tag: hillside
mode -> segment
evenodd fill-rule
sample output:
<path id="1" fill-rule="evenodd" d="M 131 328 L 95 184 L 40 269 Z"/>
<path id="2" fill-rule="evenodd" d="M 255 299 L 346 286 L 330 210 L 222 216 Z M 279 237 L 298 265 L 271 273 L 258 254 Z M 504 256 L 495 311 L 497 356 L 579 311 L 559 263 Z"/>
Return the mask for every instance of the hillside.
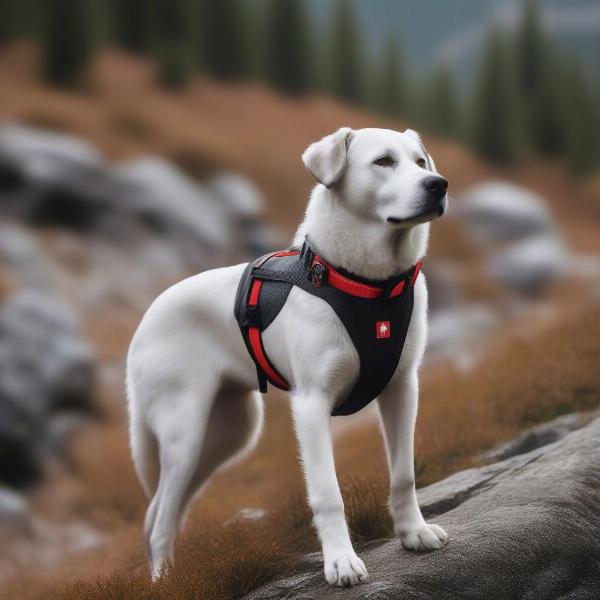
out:
<path id="1" fill-rule="evenodd" d="M 267 217 L 290 234 L 301 217 L 313 181 L 304 170 L 300 156 L 306 145 L 341 126 L 361 127 L 374 126 L 404 129 L 407 125 L 345 105 L 324 96 L 313 96 L 298 100 L 285 98 L 258 84 L 219 84 L 198 78 L 184 92 L 168 93 L 154 86 L 152 66 L 148 62 L 111 51 L 103 53 L 96 66 L 92 84 L 86 94 L 72 94 L 46 89 L 34 77 L 35 51 L 26 44 L 0 54 L 0 120 L 18 120 L 35 125 L 75 133 L 91 141 L 110 158 L 121 159 L 154 152 L 169 157 L 190 173 L 202 179 L 208 173 L 229 168 L 247 175 L 264 191 L 268 201 Z M 493 169 L 456 144 L 425 137 L 425 141 L 440 170 L 449 179 L 451 196 L 479 181 L 493 177 L 507 177 L 546 196 L 567 227 L 573 229 L 573 240 L 582 250 L 596 248 L 596 235 L 589 215 L 600 216 L 600 180 L 581 182 L 569 178 L 559 165 L 535 162 L 509 171 Z"/>
<path id="2" fill-rule="evenodd" d="M 292 569 L 300 554 L 317 549 L 305 501 L 292 427 L 283 394 L 270 392 L 266 402 L 266 430 L 256 452 L 241 464 L 215 478 L 193 510 L 177 550 L 179 560 L 172 574 L 153 589 L 148 582 L 141 531 L 146 503 L 130 463 L 121 372 L 127 344 L 141 314 L 140 309 L 123 309 L 116 300 L 83 324 L 95 348 L 103 376 L 98 393 L 101 417 L 86 424 L 69 446 L 67 468 L 50 465 L 48 479 L 29 495 L 33 508 L 59 527 L 74 520 L 91 525 L 101 541 L 96 548 L 34 569 L 25 550 L 16 565 L 16 578 L 0 582 L 0 598 L 152 599 L 236 597 Z M 96 65 L 91 85 L 83 94 L 47 89 L 32 76 L 36 59 L 34 50 L 26 44 L 0 52 L 0 121 L 13 120 L 81 136 L 99 148 L 108 159 L 116 161 L 150 153 L 166 156 L 200 181 L 223 169 L 243 173 L 257 183 L 267 198 L 266 218 L 291 235 L 300 218 L 312 183 L 299 158 L 306 145 L 342 125 L 402 128 L 406 126 L 317 95 L 292 101 L 254 83 L 225 85 L 198 78 L 183 92 L 167 93 L 154 86 L 151 64 L 113 51 L 104 52 Z M 424 369 L 421 411 L 416 439 L 418 484 L 422 485 L 483 461 L 481 453 L 536 423 L 573 411 L 598 407 L 598 307 L 588 286 L 566 282 L 558 291 L 547 318 L 534 322 L 526 311 L 489 336 L 479 369 L 462 370 L 443 362 Z M 600 254 L 600 180 L 572 180 L 559 163 L 532 162 L 508 171 L 489 167 L 458 144 L 425 137 L 426 144 L 456 195 L 477 182 L 500 177 L 534 190 L 546 198 L 572 250 Z M 359 544 L 391 534 L 385 508 L 387 478 L 381 441 L 371 412 L 362 423 L 339 433 L 336 445 L 339 472 L 354 537 Z M 455 221 L 443 219 L 434 225 L 431 253 L 433 260 L 452 258 L 474 272 L 481 259 Z M 475 280 L 471 291 L 478 299 L 496 294 L 489 281 Z M 71 242 L 74 254 L 87 245 L 85 235 Z M 12 290 L 8 276 L 0 279 L 0 296 Z M 51 229 L 34 232 L 41 238 L 62 237 Z M 8 548 L 0 544 L 0 562 Z"/>

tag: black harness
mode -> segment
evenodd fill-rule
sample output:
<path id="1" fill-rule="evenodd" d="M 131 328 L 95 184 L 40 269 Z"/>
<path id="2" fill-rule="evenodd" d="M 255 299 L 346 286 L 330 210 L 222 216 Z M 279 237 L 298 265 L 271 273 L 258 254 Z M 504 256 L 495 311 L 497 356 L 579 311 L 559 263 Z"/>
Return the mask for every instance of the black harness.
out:
<path id="1" fill-rule="evenodd" d="M 414 284 L 420 271 L 421 261 L 402 274 L 386 280 L 375 281 L 358 278 L 328 264 L 306 240 L 300 250 L 294 248 L 267 254 L 248 264 L 240 280 L 235 301 L 234 313 L 249 353 L 256 365 L 260 391 L 265 394 L 268 381 L 280 389 L 289 390 L 290 386 L 266 356 L 261 334 L 274 320 L 284 305 L 292 287 L 296 286 L 326 301 L 333 309 L 345 327 L 358 353 L 360 369 L 356 382 L 344 401 L 332 411 L 333 415 L 348 415 L 357 412 L 378 396 L 394 374 L 400 359 L 412 313 L 414 300 Z"/>

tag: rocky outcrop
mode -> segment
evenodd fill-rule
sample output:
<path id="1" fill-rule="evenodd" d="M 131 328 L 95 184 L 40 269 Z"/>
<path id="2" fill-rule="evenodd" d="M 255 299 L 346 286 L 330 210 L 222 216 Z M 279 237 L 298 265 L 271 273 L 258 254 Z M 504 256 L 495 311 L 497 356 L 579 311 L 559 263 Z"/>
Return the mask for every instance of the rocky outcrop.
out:
<path id="1" fill-rule="evenodd" d="M 39 475 L 41 457 L 53 448 L 58 450 L 62 436 L 66 433 L 63 425 L 65 414 L 90 412 L 93 407 L 94 357 L 91 348 L 81 335 L 77 321 L 67 306 L 38 293 L 30 291 L 13 294 L 0 307 L 0 481 L 12 485 L 27 484 Z"/>
<path id="2" fill-rule="evenodd" d="M 419 498 L 425 515 L 446 528 L 451 540 L 442 550 L 421 554 L 405 551 L 398 540 L 374 541 L 360 552 L 371 575 L 367 583 L 347 590 L 332 588 L 325 583 L 318 554 L 307 556 L 296 575 L 269 584 L 246 597 L 255 600 L 296 598 L 304 600 L 330 598 L 359 599 L 446 600 L 465 599 L 498 600 L 526 599 L 535 600 L 592 600 L 600 597 L 600 418 L 554 443 L 485 467 L 463 471 L 420 491 Z"/>
<path id="3" fill-rule="evenodd" d="M 246 253 L 263 253 L 285 244 L 279 234 L 260 220 L 264 201 L 251 182 L 237 174 L 224 173 L 214 177 L 205 186 L 190 178 L 174 164 L 160 157 L 148 156 L 115 165 L 106 161 L 96 149 L 77 137 L 49 132 L 14 124 L 0 125 L 0 214 L 34 225 L 58 227 L 86 235 L 93 234 L 109 242 L 128 246 L 146 241 L 164 240 L 177 250 L 183 264 L 205 267 L 208 254 L 220 253 L 223 259 L 238 259 Z"/>
<path id="4" fill-rule="evenodd" d="M 467 229 L 480 244 L 486 257 L 486 269 L 489 275 L 504 285 L 517 291 L 529 294 L 540 294 L 565 273 L 569 256 L 568 250 L 559 232 L 559 228 L 545 201 L 540 197 L 528 190 L 508 183 L 490 181 L 475 186 L 464 193 L 457 214 L 462 217 Z"/>

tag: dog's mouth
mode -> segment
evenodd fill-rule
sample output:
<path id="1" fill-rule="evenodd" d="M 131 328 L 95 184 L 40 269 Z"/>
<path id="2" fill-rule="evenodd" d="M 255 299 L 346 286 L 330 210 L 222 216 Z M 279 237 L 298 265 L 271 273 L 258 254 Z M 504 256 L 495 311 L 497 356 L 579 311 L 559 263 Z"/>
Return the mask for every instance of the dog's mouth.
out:
<path id="1" fill-rule="evenodd" d="M 440 204 L 433 208 L 429 208 L 420 214 L 406 218 L 402 218 L 391 216 L 387 217 L 387 222 L 392 225 L 399 226 L 412 226 L 425 223 L 430 222 L 442 216 L 446 212 L 447 206 L 447 201 L 445 197 Z"/>

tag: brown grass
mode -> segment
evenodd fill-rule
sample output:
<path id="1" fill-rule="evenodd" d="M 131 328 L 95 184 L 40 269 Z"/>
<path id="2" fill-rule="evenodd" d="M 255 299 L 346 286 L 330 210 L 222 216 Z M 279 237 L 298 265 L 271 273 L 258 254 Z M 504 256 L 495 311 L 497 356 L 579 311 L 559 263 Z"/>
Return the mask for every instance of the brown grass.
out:
<path id="1" fill-rule="evenodd" d="M 177 561 L 169 576 L 154 587 L 148 583 L 141 542 L 141 522 L 145 504 L 130 466 L 125 431 L 118 416 L 80 437 L 75 451 L 78 461 L 76 504 L 64 509 L 78 512 L 114 537 L 105 549 L 73 560 L 67 568 L 45 577 L 26 574 L 1 591 L 12 594 L 18 589 L 22 598 L 109 599 L 234 598 L 273 577 L 293 569 L 299 553 L 318 549 L 306 505 L 287 410 L 278 396 L 267 403 L 267 429 L 256 453 L 246 463 L 218 476 L 194 508 L 177 547 Z M 600 405 L 600 373 L 598 369 L 600 307 L 592 306 L 567 316 L 531 337 L 511 330 L 483 364 L 474 371 L 461 373 L 443 366 L 425 373 L 416 439 L 417 475 L 420 486 L 460 469 L 477 463 L 481 452 L 511 437 L 527 426 L 567 412 L 592 409 Z M 350 527 L 357 544 L 391 534 L 391 524 L 386 508 L 387 482 L 385 459 L 377 427 L 372 424 L 352 429 L 336 442 L 336 457 Z M 242 506 L 263 506 L 269 515 L 257 523 L 240 522 L 222 526 Z"/>
<path id="2" fill-rule="evenodd" d="M 267 398 L 267 426 L 256 452 L 244 463 L 216 476 L 192 510 L 184 533 L 177 545 L 177 561 L 170 575 L 154 587 L 148 581 L 140 530 L 146 505 L 130 461 L 121 390 L 103 390 L 104 418 L 80 433 L 72 447 L 76 470 L 52 479 L 31 498 L 36 511 L 55 521 L 84 518 L 110 538 L 105 548 L 70 558 L 53 570 L 24 569 L 18 577 L 0 587 L 0 596 L 8 598 L 127 599 L 234 598 L 272 577 L 294 568 L 298 553 L 318 549 L 310 522 L 288 409 L 277 392 Z M 45 89 L 31 74 L 36 59 L 33 49 L 26 45 L 0 51 L 0 119 L 17 119 L 70 131 L 88 138 L 114 160 L 151 152 L 163 153 L 200 179 L 219 169 L 232 168 L 256 180 L 267 196 L 269 218 L 291 233 L 301 216 L 311 182 L 298 157 L 309 142 L 341 125 L 404 127 L 400 124 L 317 96 L 297 101 L 279 97 L 258 84 L 222 85 L 196 79 L 187 90 L 172 95 L 154 87 L 149 63 L 106 51 L 98 62 L 93 88 L 83 96 Z M 476 371 L 462 373 L 445 366 L 425 370 L 416 440 L 418 484 L 425 484 L 477 462 L 477 455 L 531 424 L 568 411 L 590 408 L 599 405 L 600 373 L 596 365 L 599 346 L 599 308 L 572 303 L 573 288 L 569 290 L 571 304 L 561 319 L 541 332 L 524 323 L 521 330 L 508 330 Z M 600 207 L 599 181 L 577 182 L 566 177 L 561 166 L 537 162 L 506 173 L 486 166 L 456 144 L 426 139 L 441 171 L 449 176 L 453 193 L 491 176 L 506 176 L 547 195 L 575 249 L 593 252 L 600 248 L 597 226 Z M 367 418 L 367 425 L 351 429 L 336 441 L 336 457 L 350 525 L 356 543 L 390 534 L 390 521 L 386 511 L 387 479 L 384 453 L 377 427 Z M 89 320 L 86 327 L 103 360 L 121 360 L 135 323 L 130 314 L 116 310 Z M 477 262 L 472 247 L 449 218 L 433 225 L 432 255 L 458 258 L 467 268 Z M 265 507 L 269 515 L 260 522 L 225 525 L 241 507 Z M 497 294 L 491 283 L 474 276 L 464 281 L 472 296 L 486 298 Z M 0 273 L 8 291 L 11 278 Z"/>

